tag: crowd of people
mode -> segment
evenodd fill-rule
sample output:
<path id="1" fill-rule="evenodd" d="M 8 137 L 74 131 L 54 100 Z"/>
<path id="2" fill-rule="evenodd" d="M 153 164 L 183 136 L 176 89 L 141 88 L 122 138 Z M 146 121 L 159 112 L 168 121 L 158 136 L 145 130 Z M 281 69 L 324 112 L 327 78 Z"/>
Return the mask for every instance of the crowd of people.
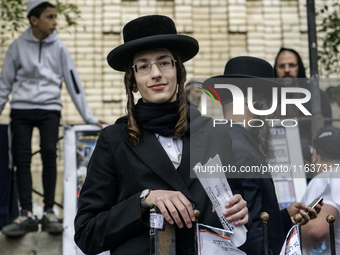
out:
<path id="1" fill-rule="evenodd" d="M 103 128 L 105 122 L 93 116 L 86 100 L 83 87 L 71 57 L 65 46 L 56 35 L 56 10 L 54 5 L 42 0 L 29 0 L 27 4 L 27 15 L 31 26 L 10 45 L 5 58 L 0 80 L 0 114 L 11 94 L 11 126 L 14 164 L 16 172 L 21 212 L 19 216 L 1 230 L 5 236 L 21 236 L 38 229 L 39 220 L 34 215 L 32 205 L 32 181 L 30 169 L 32 129 L 37 126 L 40 132 L 43 168 L 44 214 L 41 220 L 42 230 L 54 234 L 63 233 L 63 227 L 53 211 L 56 176 L 56 147 L 61 110 L 60 85 L 63 78 L 73 101 L 86 123 L 97 124 L 102 129 L 88 166 L 86 178 L 80 194 L 77 213 L 74 223 L 75 229 L 74 241 L 85 254 L 96 254 L 108 250 L 113 254 L 150 254 L 150 209 L 157 207 L 164 220 L 175 228 L 176 240 L 176 254 L 195 254 L 195 221 L 217 228 L 223 228 L 207 193 L 197 178 L 191 178 L 191 169 L 198 163 L 204 163 L 217 155 L 221 156 L 221 164 L 235 166 L 266 166 L 274 154 L 270 142 L 270 127 L 265 118 L 276 116 L 274 112 L 263 115 L 258 112 L 268 110 L 273 102 L 271 90 L 286 87 L 300 87 L 311 91 L 301 58 L 295 50 L 282 47 L 275 60 L 274 67 L 263 59 L 247 56 L 236 57 L 226 61 L 224 73 L 207 79 L 204 83 L 219 95 L 225 120 L 229 120 L 228 125 L 213 125 L 213 118 L 202 116 L 198 108 L 202 93 L 202 83 L 191 81 L 185 85 L 187 78 L 184 62 L 193 58 L 199 52 L 199 42 L 192 37 L 178 34 L 173 20 L 166 16 L 158 15 L 143 16 L 132 20 L 123 27 L 124 43 L 114 48 L 107 56 L 107 62 L 112 69 L 124 73 L 124 82 L 127 98 L 127 115 L 120 118 L 113 125 Z M 339 218 L 340 201 L 337 197 L 337 179 L 329 172 L 340 163 L 340 130 L 331 126 L 323 128 L 313 141 L 310 122 L 300 122 L 299 126 L 304 162 L 326 165 L 326 171 L 311 181 L 301 202 L 295 202 L 282 209 L 279 205 L 271 173 L 261 176 L 257 174 L 230 176 L 225 174 L 233 194 L 224 207 L 222 220 L 247 229 L 247 240 L 238 248 L 247 254 L 264 254 L 262 223 L 259 216 L 261 212 L 269 212 L 268 231 L 268 254 L 279 254 L 288 231 L 296 223 L 293 216 L 299 213 L 302 217 L 302 242 L 311 253 L 329 254 L 329 233 L 324 219 L 329 213 Z M 215 79 L 225 79 L 243 92 L 243 113 L 235 114 L 233 95 L 216 86 Z M 332 118 L 328 96 L 320 89 L 322 116 Z M 316 197 L 323 197 L 323 206 L 318 205 L 313 209 L 307 205 Z M 289 118 L 300 117 L 302 113 L 292 107 L 286 112 Z M 336 247 L 340 253 L 340 239 L 336 238 Z M 310 112 L 312 103 L 308 102 L 304 105 Z M 249 124 L 255 119 L 264 125 Z M 200 212 L 199 218 L 194 214 L 195 209 Z M 291 99 L 301 95 L 292 94 Z M 337 221 L 336 234 L 340 228 Z M 137 92 L 140 98 L 134 98 Z"/>

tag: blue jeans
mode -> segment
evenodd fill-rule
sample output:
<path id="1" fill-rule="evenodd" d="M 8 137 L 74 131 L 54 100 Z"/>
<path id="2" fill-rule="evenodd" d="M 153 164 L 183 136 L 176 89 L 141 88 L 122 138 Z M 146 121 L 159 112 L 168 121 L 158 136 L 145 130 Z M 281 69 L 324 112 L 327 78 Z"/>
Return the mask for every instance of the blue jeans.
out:
<path id="1" fill-rule="evenodd" d="M 38 127 L 40 134 L 40 151 L 43 164 L 43 168 L 42 177 L 44 193 L 44 210 L 52 208 L 54 204 L 55 189 L 56 183 L 56 147 L 58 139 L 58 135 L 60 116 L 60 111 L 42 110 L 38 109 L 24 110 L 12 109 L 10 114 L 11 118 L 11 123 L 13 154 L 13 158 L 14 166 L 16 166 L 16 172 L 19 195 L 20 203 L 22 210 L 32 211 L 32 180 L 30 168 L 32 154 L 31 143 L 33 127 Z"/>

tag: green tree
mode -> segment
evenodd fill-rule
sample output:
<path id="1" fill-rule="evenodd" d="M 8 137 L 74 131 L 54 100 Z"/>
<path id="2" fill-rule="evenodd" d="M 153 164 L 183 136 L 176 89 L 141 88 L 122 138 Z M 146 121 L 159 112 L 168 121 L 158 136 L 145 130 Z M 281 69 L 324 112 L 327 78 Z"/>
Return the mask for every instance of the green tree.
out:
<path id="1" fill-rule="evenodd" d="M 2 45 L 8 40 L 12 39 L 17 32 L 22 33 L 28 25 L 28 21 L 26 15 L 26 1 L 20 0 L 0 0 L 0 16 L 1 14 L 0 23 L 0 45 Z M 76 5 L 68 3 L 63 3 L 58 0 L 56 0 L 55 5 L 60 18 L 66 20 L 66 27 L 78 26 L 77 20 L 81 17 L 80 11 Z"/>
<path id="2" fill-rule="evenodd" d="M 321 43 L 318 48 L 319 61 L 321 65 L 325 72 L 325 76 L 335 73 L 339 73 L 340 69 L 339 51 L 340 49 L 340 2 L 332 0 L 334 1 L 324 1 L 317 12 L 317 16 L 320 21 L 317 26 L 319 40 Z"/>

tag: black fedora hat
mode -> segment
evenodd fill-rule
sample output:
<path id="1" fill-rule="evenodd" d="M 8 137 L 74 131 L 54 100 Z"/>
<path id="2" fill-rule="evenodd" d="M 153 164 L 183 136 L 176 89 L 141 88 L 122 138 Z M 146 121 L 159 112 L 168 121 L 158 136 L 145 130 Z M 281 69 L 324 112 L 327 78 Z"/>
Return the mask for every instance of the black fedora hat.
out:
<path id="1" fill-rule="evenodd" d="M 178 35 L 173 20 L 166 16 L 158 15 L 150 15 L 137 18 L 129 22 L 124 26 L 123 31 L 124 44 L 117 47 L 110 52 L 107 57 L 108 64 L 114 69 L 120 71 L 126 71 L 130 62 L 135 54 L 144 50 L 160 48 L 165 48 L 176 51 L 183 62 L 187 61 L 196 55 L 199 49 L 199 46 L 197 40 L 191 37 L 183 35 Z"/>
<path id="2" fill-rule="evenodd" d="M 203 83 L 212 86 L 216 90 L 220 97 L 222 103 L 228 103 L 234 100 L 230 91 L 225 89 L 216 88 L 216 84 L 225 83 L 231 84 L 236 86 L 241 89 L 245 96 L 247 95 L 247 91 L 248 87 L 252 87 L 254 91 L 262 94 L 271 101 L 272 97 L 272 87 L 280 88 L 285 86 L 274 79 L 274 71 L 272 66 L 266 61 L 262 59 L 254 57 L 246 56 L 240 56 L 231 59 L 225 64 L 224 74 L 212 77 L 207 80 Z M 280 90 L 278 90 L 278 101 L 280 101 Z"/>

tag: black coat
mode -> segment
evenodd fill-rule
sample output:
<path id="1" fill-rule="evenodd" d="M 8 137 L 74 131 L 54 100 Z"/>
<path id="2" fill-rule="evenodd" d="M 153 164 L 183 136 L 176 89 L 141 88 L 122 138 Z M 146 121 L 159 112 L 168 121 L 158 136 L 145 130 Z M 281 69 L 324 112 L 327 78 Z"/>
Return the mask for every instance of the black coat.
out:
<path id="1" fill-rule="evenodd" d="M 244 198 L 247 202 L 248 207 L 253 225 L 249 230 L 246 243 L 239 248 L 250 255 L 263 255 L 263 246 L 262 223 L 260 216 L 261 212 L 267 212 L 270 217 L 268 223 L 268 241 L 270 250 L 269 254 L 279 254 L 288 231 L 292 226 L 292 224 L 288 213 L 286 209 L 280 211 L 278 201 L 276 196 L 275 189 L 271 175 L 263 176 L 260 174 L 255 174 L 251 175 L 245 175 L 246 178 L 241 178 L 244 194 Z M 247 130 L 242 125 L 233 125 L 231 128 L 228 124 L 228 130 L 232 140 L 232 148 L 238 167 L 267 165 L 266 161 L 259 149 L 257 142 Z"/>
<path id="2" fill-rule="evenodd" d="M 235 164 L 235 160 L 231 152 L 231 140 L 224 127 L 212 130 L 212 119 L 196 116 L 191 121 L 191 137 L 187 136 L 183 137 L 183 151 L 181 165 L 176 171 L 163 148 L 154 134 L 145 130 L 141 130 L 142 139 L 139 145 L 133 146 L 126 140 L 127 136 L 126 124 L 116 124 L 108 127 L 101 131 L 95 150 L 89 163 L 87 176 L 79 198 L 79 206 L 75 222 L 75 241 L 82 251 L 88 254 L 93 254 L 108 250 L 113 254 L 149 254 L 149 220 L 148 213 L 141 215 L 140 202 L 140 195 L 142 190 L 149 188 L 153 190 L 159 189 L 180 191 L 201 211 L 200 222 L 218 227 L 222 227 L 216 214 L 211 212 L 212 207 L 210 201 L 198 180 L 190 177 L 190 159 L 198 160 L 204 164 L 210 157 L 214 157 L 216 153 L 223 154 L 222 164 Z M 193 254 L 194 240 L 194 230 L 185 228 L 176 230 L 177 254 Z M 242 188 L 238 180 L 233 179 L 229 181 L 234 193 L 240 193 Z"/>

